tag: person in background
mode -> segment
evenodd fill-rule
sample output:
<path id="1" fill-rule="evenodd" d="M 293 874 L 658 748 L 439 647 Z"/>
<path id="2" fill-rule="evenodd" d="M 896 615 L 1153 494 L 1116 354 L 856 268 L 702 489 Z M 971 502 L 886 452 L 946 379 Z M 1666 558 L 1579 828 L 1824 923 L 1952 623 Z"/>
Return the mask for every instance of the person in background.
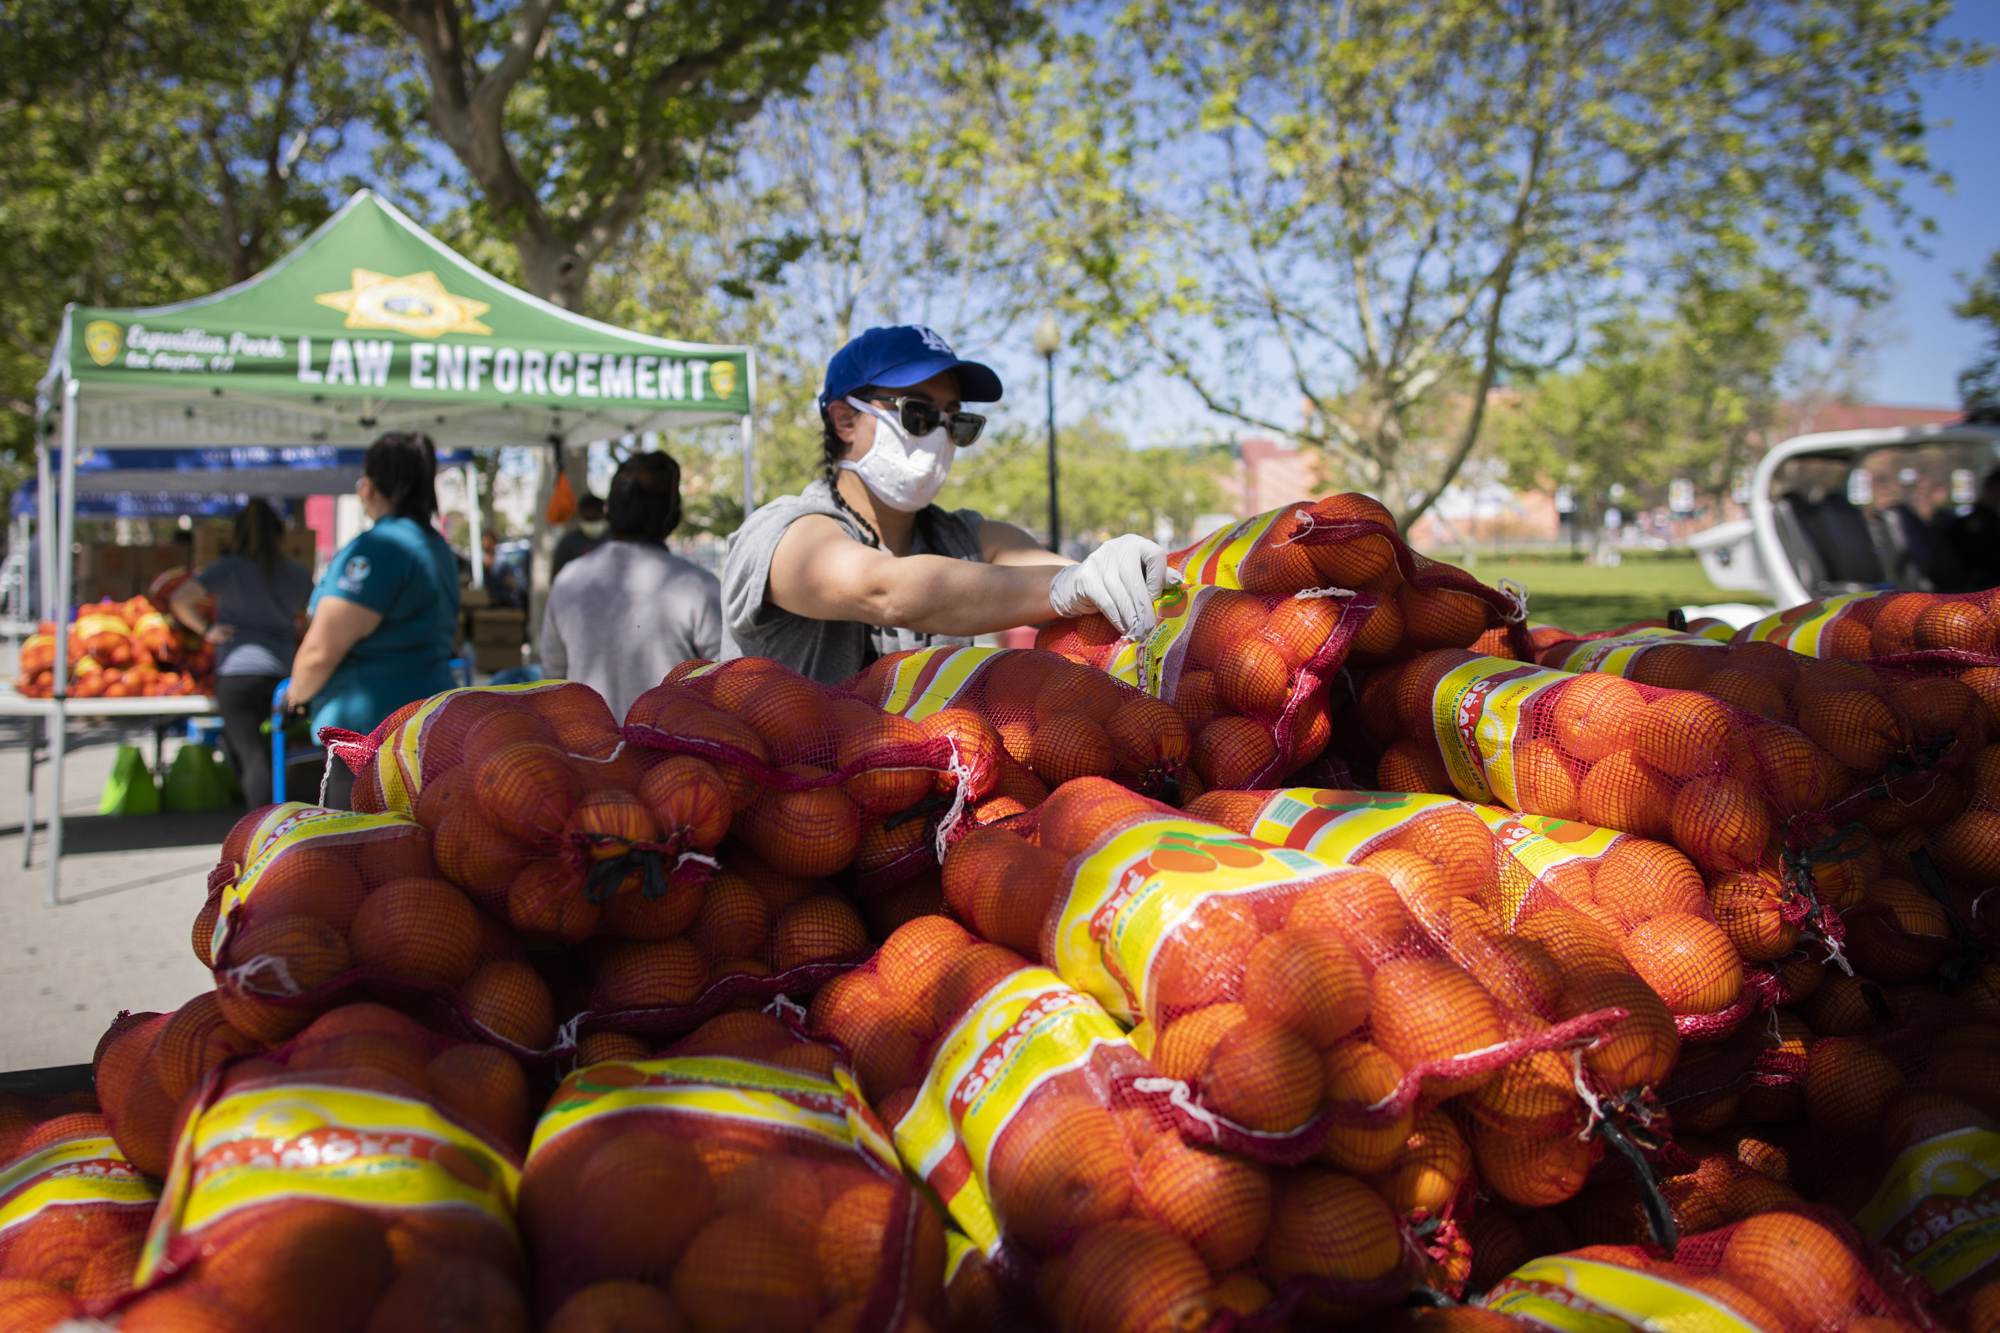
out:
<path id="1" fill-rule="evenodd" d="M 266 501 L 252 498 L 238 514 L 226 553 L 178 585 L 169 606 L 176 619 L 216 648 L 216 700 L 223 722 L 223 747 L 251 808 L 269 804 L 272 792 L 271 743 L 262 728 L 272 714 L 275 688 L 293 669 L 298 626 L 314 584 L 309 569 L 281 553 L 282 522 Z M 211 621 L 204 616 L 200 605 L 212 596 L 215 614 Z"/>
<path id="2" fill-rule="evenodd" d="M 2000 585 L 2000 467 L 1987 474 L 1970 511 L 1952 520 L 1945 531 L 1946 541 L 1965 572 L 1968 590 L 1983 590 Z"/>
<path id="3" fill-rule="evenodd" d="M 970 643 L 972 636 L 1099 610 L 1123 633 L 1143 636 L 1155 625 L 1154 603 L 1167 578 L 1166 552 L 1154 542 L 1132 533 L 1105 542 L 1080 563 L 1042 548 L 1028 533 L 970 510 L 947 511 L 935 504 L 958 450 L 972 446 L 986 425 L 984 416 L 963 411 L 961 401 L 990 402 L 1002 398 L 1000 377 L 984 364 L 959 359 L 939 335 L 926 327 L 867 329 L 830 358 L 820 399 L 825 472 L 800 493 L 759 507 L 729 540 L 722 578 L 726 619 L 725 656 L 768 656 L 824 684 L 837 684 L 889 653 L 935 645 Z"/>
<path id="4" fill-rule="evenodd" d="M 310 713 L 316 740 L 327 726 L 367 733 L 399 707 L 456 686 L 448 664 L 453 657 L 460 606 L 455 556 L 432 522 L 437 511 L 435 446 L 424 433 L 395 431 L 380 436 L 368 450 L 356 491 L 373 525 L 334 555 L 310 601 L 312 620 L 296 654 L 287 699 L 292 710 Z M 348 809 L 353 777 L 342 761 L 329 757 L 326 804 L 335 809 Z"/>
<path id="5" fill-rule="evenodd" d="M 560 574 L 567 564 L 597 548 L 606 539 L 608 527 L 603 499 L 587 491 L 579 503 L 576 522 L 570 526 L 556 544 L 552 557 L 552 579 Z"/>
<path id="6" fill-rule="evenodd" d="M 609 540 L 564 567 L 554 580 L 546 604 L 539 648 L 545 677 L 579 681 L 597 691 L 621 720 L 639 695 L 658 684 L 672 667 L 692 658 L 714 659 L 721 650 L 720 583 L 714 575 L 667 551 L 666 538 L 681 522 L 680 469 L 671 455 L 656 451 L 626 459 L 613 477 L 607 511 Z"/>
<path id="7" fill-rule="evenodd" d="M 482 551 L 485 568 L 484 586 L 488 596 L 488 605 L 498 608 L 526 609 L 526 592 L 519 575 L 511 564 L 502 562 L 498 556 L 499 538 L 490 529 L 482 534 Z"/>

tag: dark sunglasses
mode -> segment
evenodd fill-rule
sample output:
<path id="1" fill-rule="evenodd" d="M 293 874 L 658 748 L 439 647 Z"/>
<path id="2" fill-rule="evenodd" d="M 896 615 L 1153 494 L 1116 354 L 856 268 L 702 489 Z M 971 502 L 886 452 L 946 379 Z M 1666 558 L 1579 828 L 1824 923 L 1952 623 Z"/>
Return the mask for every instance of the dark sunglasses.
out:
<path id="1" fill-rule="evenodd" d="M 942 423 L 946 426 L 951 443 L 958 448 L 967 448 L 979 438 L 987 419 L 982 415 L 961 411 L 946 411 L 921 398 L 867 395 L 865 401 L 894 405 L 902 428 L 913 437 L 928 435 Z"/>

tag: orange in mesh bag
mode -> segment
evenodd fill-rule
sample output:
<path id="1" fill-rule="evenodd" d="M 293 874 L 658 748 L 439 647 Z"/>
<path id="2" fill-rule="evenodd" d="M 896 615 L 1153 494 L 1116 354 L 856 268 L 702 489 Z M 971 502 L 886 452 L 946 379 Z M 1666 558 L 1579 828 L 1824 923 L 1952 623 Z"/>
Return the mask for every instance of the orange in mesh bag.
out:
<path id="1" fill-rule="evenodd" d="M 1502 1279 L 1479 1303 L 1485 1310 L 1506 1314 L 1537 1328 L 1704 1327 L 1760 1330 L 1764 1333 L 1834 1333 L 1838 1329 L 1881 1333 L 1935 1326 L 1908 1281 L 1844 1221 L 1827 1210 L 1794 1204 L 1683 1240 L 1669 1260 L 1635 1247 L 1597 1245 L 1532 1261 Z"/>
<path id="2" fill-rule="evenodd" d="M 1531 1030 L 1513 1023 L 1500 1000 L 1434 943 L 1388 876 L 1378 870 L 1337 867 L 1083 780 L 1063 788 L 1040 810 L 1039 847 L 1009 844 L 1007 832 L 981 831 L 955 846 L 946 863 L 946 900 L 977 927 L 991 928 L 992 910 L 981 886 L 1004 874 L 1016 905 L 1041 905 L 1040 957 L 1133 1029 L 1133 1038 L 1165 1075 L 1195 1090 L 1181 1108 L 1210 1140 L 1267 1160 L 1294 1161 L 1311 1154 L 1347 1170 L 1375 1174 L 1387 1168 L 1403 1146 L 1420 1093 L 1433 1099 L 1481 1090 L 1539 1052 L 1557 1063 L 1566 1111 L 1579 1114 L 1567 1060 L 1552 1053 L 1614 1029 L 1636 997 L 1614 996 L 1601 1005 L 1557 1012 Z M 1674 1034 L 1663 1010 L 1669 1061 Z M 1010 927 L 1025 935 L 1026 912 Z"/>
<path id="3" fill-rule="evenodd" d="M 1278 1318 L 1295 1303 L 1318 1317 L 1352 1316 L 1397 1300 L 1412 1281 L 1413 1249 L 1381 1195 L 1351 1176 L 1310 1166 L 1279 1178 L 1257 1163 L 1182 1139 L 1166 1081 L 1093 1000 L 1004 948 L 980 943 L 943 918 L 922 918 L 895 932 L 870 966 L 833 982 L 813 1002 L 811 1022 L 853 1052 L 858 1076 L 889 1124 L 902 1160 L 934 1190 L 974 1248 L 1034 1290 L 1058 1329 L 1205 1327 L 1223 1310 L 1266 1309 Z"/>
<path id="4" fill-rule="evenodd" d="M 1050 651 L 951 647 L 902 652 L 879 660 L 842 687 L 887 713 L 949 739 L 969 777 L 973 816 L 984 823 L 1037 806 L 1051 788 L 1081 776 L 1105 776 L 1131 788 L 1178 804 L 1189 777 L 1190 739 L 1179 713 L 1135 688 Z M 1001 752 L 993 753 L 988 730 Z"/>
<path id="5" fill-rule="evenodd" d="M 510 918 L 517 929 L 569 939 L 581 938 L 591 920 L 588 910 L 567 911 L 557 894 L 558 866 L 568 875 L 574 895 L 596 904 L 625 891 L 657 900 L 678 884 L 699 881 L 714 864 L 708 853 L 724 837 L 737 799 L 748 800 L 713 765 L 698 757 L 663 758 L 625 742 L 617 721 L 594 691 L 569 681 L 453 690 L 398 710 L 368 737 L 335 744 L 357 774 L 356 808 L 408 813 L 431 832 L 438 870 L 487 908 Z M 532 860 L 542 867 L 527 886 L 520 883 L 522 866 Z"/>
<path id="6" fill-rule="evenodd" d="M 222 1333 L 342 1333 L 435 1327 L 438 1310 L 459 1311 L 463 1327 L 527 1330 L 526 1268 L 511 1215 L 531 1113 L 525 1076 L 511 1056 L 492 1048 L 449 1042 L 382 1006 L 362 1004 L 329 1011 L 280 1050 L 239 1060 L 211 1077 L 191 1098 L 170 1174 L 140 1261 L 134 1292 L 119 1308 L 120 1329 L 201 1329 Z"/>
<path id="7" fill-rule="evenodd" d="M 1713 916 L 1702 877 L 1689 860 L 1671 846 L 1611 830 L 1429 795 L 1294 788 L 1279 791 L 1207 794 L 1188 811 L 1268 843 L 1295 848 L 1329 861 L 1375 868 L 1387 875 L 1437 940 L 1496 993 L 1514 995 L 1545 1019 L 1553 1011 L 1562 976 L 1589 957 L 1585 946 L 1608 939 L 1625 962 L 1664 1002 L 1683 1037 L 1699 1040 L 1718 1038 L 1739 1024 L 1757 1005 L 1792 998 L 1773 969 L 1751 969 L 1747 991 L 1745 963 Z M 1477 938 L 1495 933 L 1510 941 L 1490 960 Z M 1535 913 L 1553 908 L 1566 914 L 1537 925 Z M 1583 958 L 1549 952 L 1561 946 L 1585 951 Z"/>
<path id="8" fill-rule="evenodd" d="M 81 1314 L 106 1308 L 129 1288 L 159 1191 L 116 1147 L 90 1093 L 44 1097 L 0 1095 L 0 1327 L 37 1333 Z"/>
<path id="9" fill-rule="evenodd" d="M 686 1327 L 701 1333 L 748 1327 L 805 1332 L 820 1328 L 887 1333 L 940 1327 L 946 1239 L 938 1216 L 904 1179 L 886 1137 L 829 1047 L 801 1040 L 778 1017 L 746 1010 L 717 1017 L 655 1058 L 596 1064 L 576 1071 L 558 1088 L 539 1122 L 522 1184 L 520 1217 L 536 1260 L 539 1302 L 550 1330 Z"/>
<path id="10" fill-rule="evenodd" d="M 2000 633 L 2000 600 L 1992 590 L 1962 594 L 1899 592 L 1845 594 L 1783 610 L 1737 632 L 1736 642 L 1772 642 L 1811 657 L 1828 658 L 1950 660 L 1970 661 L 1987 657 L 1996 652 L 1996 633 Z"/>
<path id="11" fill-rule="evenodd" d="M 1466 647 L 1490 631 L 1503 630 L 1526 658 L 1529 646 L 1524 630 L 1525 594 L 1513 587 L 1489 588 L 1458 568 L 1418 555 L 1403 541 L 1388 510 L 1367 495 L 1342 494 L 1265 513 L 1219 531 L 1168 558 L 1189 584 L 1284 594 L 1315 588 L 1338 588 L 1369 594 L 1377 605 L 1352 647 L 1366 662 L 1436 647 Z"/>
<path id="12" fill-rule="evenodd" d="M 1671 842 L 1708 876 L 1714 915 L 1744 958 L 1763 962 L 1789 953 L 1805 925 L 1837 947 L 1841 936 L 1839 917 L 1827 911 L 1817 883 L 1822 868 L 1862 851 L 1826 814 L 1831 772 L 1845 770 L 1800 732 L 1691 692 L 1661 690 L 1598 674 L 1576 675 L 1457 652 L 1439 652 L 1373 674 L 1360 688 L 1366 718 L 1392 717 L 1399 737 L 1378 765 L 1378 777 L 1419 776 L 1427 789 Z M 1398 749 L 1419 761 L 1409 770 L 1392 770 Z M 1393 711 L 1373 712 L 1367 700 L 1396 702 Z"/>
<path id="13" fill-rule="evenodd" d="M 1121 641 L 1102 652 L 1083 651 L 1074 628 L 1103 618 L 1051 622 L 1040 631 L 1038 642 L 1171 706 L 1187 736 L 1186 756 L 1196 786 L 1180 791 L 1186 798 L 1208 788 L 1234 788 L 1286 774 L 1319 758 L 1333 736 L 1322 689 L 1372 622 L 1375 599 L 1306 586 L 1286 592 L 1255 592 L 1215 586 L 1172 587 L 1157 601 L 1158 626 L 1143 643 Z M 1087 774 L 1064 773 L 1057 782 Z"/>
<path id="14" fill-rule="evenodd" d="M 210 950 L 216 977 L 215 1006 L 230 1028 L 258 1044 L 275 1044 L 293 1035 L 351 988 L 364 984 L 482 1040 L 506 1045 L 522 1056 L 542 1051 L 554 1038 L 548 990 L 530 967 L 512 931 L 436 871 L 426 829 L 404 816 L 355 814 L 295 804 L 272 808 L 246 835 L 244 855 L 238 871 L 220 884 Z"/>

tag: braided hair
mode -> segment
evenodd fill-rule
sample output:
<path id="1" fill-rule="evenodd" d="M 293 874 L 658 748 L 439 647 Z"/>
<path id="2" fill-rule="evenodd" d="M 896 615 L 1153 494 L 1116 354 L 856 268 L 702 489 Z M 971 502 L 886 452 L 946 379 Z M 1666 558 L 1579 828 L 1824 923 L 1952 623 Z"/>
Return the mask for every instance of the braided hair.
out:
<path id="1" fill-rule="evenodd" d="M 865 535 L 868 544 L 878 549 L 883 545 L 879 534 L 872 524 L 850 504 L 839 489 L 840 469 L 839 465 L 849 447 L 848 442 L 842 439 L 832 421 L 830 409 L 822 408 L 822 421 L 823 475 L 834 503 L 856 523 Z M 856 390 L 856 396 L 864 396 L 873 391 L 871 387 Z"/>

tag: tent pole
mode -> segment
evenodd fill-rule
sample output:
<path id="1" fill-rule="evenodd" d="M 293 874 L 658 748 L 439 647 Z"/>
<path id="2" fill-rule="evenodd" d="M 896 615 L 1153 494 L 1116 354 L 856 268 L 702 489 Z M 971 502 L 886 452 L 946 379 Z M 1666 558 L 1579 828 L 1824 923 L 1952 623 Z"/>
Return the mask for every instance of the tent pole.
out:
<path id="1" fill-rule="evenodd" d="M 63 772 L 66 744 L 66 704 L 68 685 L 68 641 L 74 541 L 78 399 L 78 381 L 66 375 L 63 385 L 61 477 L 61 506 L 57 539 L 55 615 L 57 648 L 52 715 L 49 720 L 49 838 L 45 907 L 57 906 L 63 838 Z"/>
<path id="2" fill-rule="evenodd" d="M 746 520 L 755 507 L 753 432 L 752 418 L 747 412 L 740 420 L 740 432 L 743 455 L 743 496 L 744 516 Z"/>
<path id="3" fill-rule="evenodd" d="M 38 595 L 40 619 L 53 619 L 52 608 L 55 596 L 55 499 L 49 453 L 45 436 L 37 442 L 37 483 L 36 540 L 40 547 L 40 573 Z"/>
<path id="4" fill-rule="evenodd" d="M 471 587 L 484 588 L 483 539 L 481 505 L 479 491 L 478 469 L 475 462 L 470 462 L 462 469 L 468 498 L 468 512 L 471 576 Z"/>

